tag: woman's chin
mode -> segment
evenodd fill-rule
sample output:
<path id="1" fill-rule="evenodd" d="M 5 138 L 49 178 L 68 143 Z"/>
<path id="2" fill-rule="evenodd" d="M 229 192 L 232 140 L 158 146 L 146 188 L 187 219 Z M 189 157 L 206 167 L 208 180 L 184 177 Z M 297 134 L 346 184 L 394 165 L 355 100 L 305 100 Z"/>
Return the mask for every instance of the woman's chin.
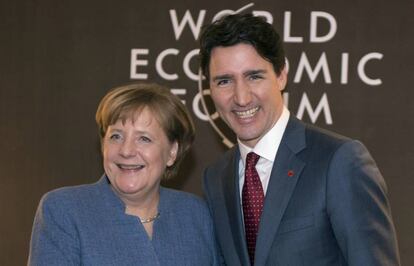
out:
<path id="1" fill-rule="evenodd" d="M 143 188 L 143 184 L 137 180 L 120 180 L 116 182 L 116 188 L 120 193 L 125 194 L 134 194 L 139 192 Z"/>

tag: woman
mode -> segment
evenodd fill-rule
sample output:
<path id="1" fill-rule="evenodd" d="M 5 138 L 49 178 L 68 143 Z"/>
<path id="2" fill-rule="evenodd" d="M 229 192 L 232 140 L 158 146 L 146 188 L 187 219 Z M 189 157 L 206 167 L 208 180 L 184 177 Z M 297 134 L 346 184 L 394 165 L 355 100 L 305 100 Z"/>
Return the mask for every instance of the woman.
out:
<path id="1" fill-rule="evenodd" d="M 178 98 L 171 94 L 169 90 L 158 85 L 141 83 L 120 87 L 109 92 L 100 102 L 96 115 L 96 120 L 99 128 L 105 173 L 97 183 L 58 189 L 48 193 L 41 200 L 34 222 L 28 265 L 218 265 L 212 224 L 208 210 L 203 201 L 190 194 L 160 187 L 161 179 L 173 176 L 194 138 L 194 126 L 188 113 Z"/>

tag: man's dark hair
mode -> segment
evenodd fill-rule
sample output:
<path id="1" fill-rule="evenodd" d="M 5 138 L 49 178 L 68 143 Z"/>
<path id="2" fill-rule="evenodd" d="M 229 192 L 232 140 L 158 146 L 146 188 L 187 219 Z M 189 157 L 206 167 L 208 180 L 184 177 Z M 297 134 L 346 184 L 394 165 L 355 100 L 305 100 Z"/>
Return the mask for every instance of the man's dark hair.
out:
<path id="1" fill-rule="evenodd" d="M 265 19 L 261 17 L 254 16 L 251 14 L 235 14 L 226 16 L 204 27 L 200 37 L 200 63 L 203 74 L 209 79 L 209 68 L 211 52 L 215 47 L 221 46 L 226 47 L 235 45 L 241 43 L 249 44 L 253 46 L 260 56 L 271 63 L 278 76 L 285 66 L 285 56 L 281 38 L 271 24 L 267 23 Z"/>

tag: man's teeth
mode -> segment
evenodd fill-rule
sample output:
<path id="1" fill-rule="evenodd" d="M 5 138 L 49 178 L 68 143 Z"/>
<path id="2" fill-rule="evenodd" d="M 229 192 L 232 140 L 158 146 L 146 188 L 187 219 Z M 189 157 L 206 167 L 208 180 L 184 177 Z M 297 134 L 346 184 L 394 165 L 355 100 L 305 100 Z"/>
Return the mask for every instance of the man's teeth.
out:
<path id="1" fill-rule="evenodd" d="M 257 107 L 244 111 L 239 111 L 235 112 L 237 116 L 239 116 L 241 118 L 249 118 L 253 116 L 259 109 L 259 107 Z"/>
<path id="2" fill-rule="evenodd" d="M 119 164 L 118 167 L 125 170 L 138 170 L 143 168 L 143 165 L 129 165 Z"/>

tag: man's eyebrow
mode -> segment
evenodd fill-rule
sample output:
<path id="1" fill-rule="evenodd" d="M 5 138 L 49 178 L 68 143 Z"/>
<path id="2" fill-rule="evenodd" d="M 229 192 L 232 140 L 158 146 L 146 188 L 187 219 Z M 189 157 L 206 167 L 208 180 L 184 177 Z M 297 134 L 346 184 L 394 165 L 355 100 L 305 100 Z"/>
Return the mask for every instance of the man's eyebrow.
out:
<path id="1" fill-rule="evenodd" d="M 258 69 L 254 70 L 249 70 L 243 73 L 244 76 L 254 75 L 259 74 L 263 74 L 267 73 L 267 70 L 263 69 Z"/>
<path id="2" fill-rule="evenodd" d="M 252 70 L 248 70 L 243 73 L 243 76 L 247 77 L 247 76 L 259 74 L 263 74 L 267 73 L 267 70 L 265 69 L 254 69 Z M 225 79 L 232 79 L 234 76 L 230 74 L 221 74 L 223 75 L 219 75 L 212 77 L 212 81 L 217 81 Z"/>
<path id="3" fill-rule="evenodd" d="M 233 76 L 229 74 L 222 74 L 224 75 L 220 75 L 214 76 L 212 80 L 215 81 L 226 79 L 231 79 Z"/>

